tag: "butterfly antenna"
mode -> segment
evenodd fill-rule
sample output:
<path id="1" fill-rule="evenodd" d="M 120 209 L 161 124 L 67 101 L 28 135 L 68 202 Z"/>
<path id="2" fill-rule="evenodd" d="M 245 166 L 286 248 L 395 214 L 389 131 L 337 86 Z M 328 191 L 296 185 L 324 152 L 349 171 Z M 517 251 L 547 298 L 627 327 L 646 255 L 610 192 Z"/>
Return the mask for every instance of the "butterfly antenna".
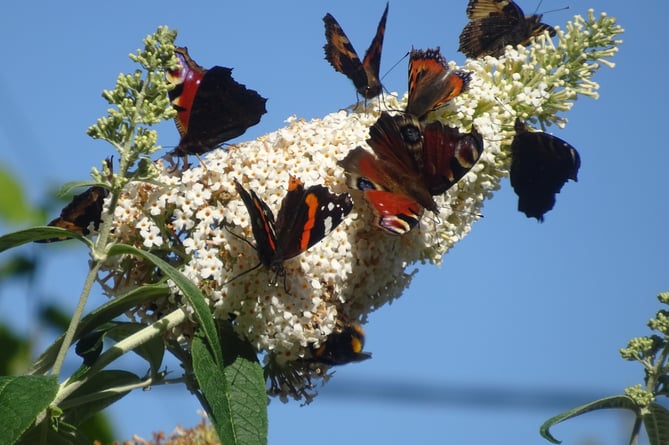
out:
<path id="1" fill-rule="evenodd" d="M 382 80 L 392 71 L 405 59 L 409 56 L 410 53 L 408 52 L 402 57 L 386 71 L 380 80 Z"/>
<path id="2" fill-rule="evenodd" d="M 545 11 L 541 14 L 544 15 L 548 13 L 550 13 L 567 10 L 570 9 L 570 6 L 565 6 L 565 7 L 554 9 L 546 11 Z"/>

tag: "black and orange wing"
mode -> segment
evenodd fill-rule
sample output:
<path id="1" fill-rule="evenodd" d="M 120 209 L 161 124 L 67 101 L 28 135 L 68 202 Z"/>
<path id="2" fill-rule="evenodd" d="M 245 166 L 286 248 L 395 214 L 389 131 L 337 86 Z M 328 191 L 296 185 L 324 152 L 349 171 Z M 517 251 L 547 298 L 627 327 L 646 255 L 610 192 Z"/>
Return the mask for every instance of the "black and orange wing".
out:
<path id="1" fill-rule="evenodd" d="M 72 200 L 67 206 L 63 208 L 59 217 L 48 223 L 49 226 L 58 227 L 86 236 L 90 233 L 91 224 L 94 230 L 98 230 L 101 220 L 104 204 L 104 199 L 108 196 L 109 192 L 106 188 L 99 186 L 94 186 L 87 189 L 82 193 L 74 196 Z M 67 237 L 59 237 L 36 241 L 42 243 L 61 241 L 69 238 Z"/>
<path id="2" fill-rule="evenodd" d="M 288 192 L 284 198 L 278 213 L 276 223 L 278 249 L 278 256 L 285 260 L 295 257 L 308 249 L 320 241 L 339 225 L 352 209 L 353 203 L 348 193 L 336 194 L 323 185 L 313 185 L 305 189 L 303 182 L 298 178 L 291 176 L 289 180 Z"/>
<path id="3" fill-rule="evenodd" d="M 407 106 L 405 111 L 421 119 L 430 111 L 446 103 L 466 90 L 471 78 L 471 73 L 460 70 L 449 71 L 447 62 L 440 52 L 439 48 L 424 50 L 412 50 L 410 54 L 408 77 L 409 81 Z"/>
<path id="4" fill-rule="evenodd" d="M 477 58 L 489 55 L 497 58 L 503 54 L 507 45 L 528 45 L 532 37 L 536 37 L 547 30 L 551 36 L 555 36 L 555 31 L 551 26 L 541 22 L 541 15 L 525 16 L 521 8 L 513 0 L 470 0 L 466 12 L 470 20 L 461 33 L 459 39 L 459 51 L 471 58 Z"/>
<path id="5" fill-rule="evenodd" d="M 363 61 L 361 62 L 352 44 L 335 18 L 329 13 L 324 16 L 326 44 L 324 46 L 325 57 L 335 70 L 350 78 L 359 94 L 368 99 L 378 96 L 383 91 L 379 78 L 381 55 L 388 11 L 388 3 L 377 27 L 375 36 L 365 54 Z"/>

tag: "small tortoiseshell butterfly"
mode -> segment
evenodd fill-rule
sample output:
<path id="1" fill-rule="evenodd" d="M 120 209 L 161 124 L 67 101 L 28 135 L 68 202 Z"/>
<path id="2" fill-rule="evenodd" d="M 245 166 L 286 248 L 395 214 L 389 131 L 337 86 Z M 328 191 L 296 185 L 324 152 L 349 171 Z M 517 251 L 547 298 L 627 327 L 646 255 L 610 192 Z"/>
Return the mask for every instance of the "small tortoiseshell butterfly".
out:
<path id="1" fill-rule="evenodd" d="M 235 81 L 231 76 L 232 68 L 215 66 L 208 70 L 201 67 L 189 56 L 187 48 L 176 48 L 175 53 L 182 67 L 166 71 L 167 80 L 175 86 L 168 94 L 173 107 L 177 110 L 176 125 L 181 137 L 180 143 L 171 154 L 184 157 L 190 154 L 201 154 L 212 150 L 224 142 L 241 135 L 250 127 L 258 123 L 266 110 L 265 106 L 266 100 L 256 92 Z"/>
<path id="2" fill-rule="evenodd" d="M 362 361 L 371 358 L 371 354 L 363 351 L 365 339 L 365 334 L 363 329 L 358 323 L 351 323 L 346 325 L 338 331 L 331 333 L 320 347 L 313 349 L 311 361 L 328 365 L 341 365 L 353 362 Z"/>
<path id="3" fill-rule="evenodd" d="M 409 69 L 408 103 L 405 112 L 417 117 L 422 120 L 428 112 L 442 105 L 465 91 L 471 78 L 471 73 L 460 70 L 450 71 L 447 62 L 440 52 L 439 48 L 425 50 L 412 50 L 410 54 Z"/>
<path id="4" fill-rule="evenodd" d="M 377 28 L 377 32 L 368 49 L 362 62 L 360 60 L 350 41 L 334 17 L 329 13 L 324 16 L 326 44 L 324 48 L 325 58 L 337 71 L 344 74 L 352 80 L 358 93 L 368 100 L 381 94 L 382 88 L 379 77 L 381 54 L 388 10 L 387 4 Z"/>
<path id="5" fill-rule="evenodd" d="M 67 206 L 63 208 L 59 217 L 48 223 L 49 226 L 63 228 L 87 237 L 90 232 L 89 227 L 93 224 L 94 230 L 98 230 L 103 209 L 104 200 L 108 195 L 109 191 L 105 188 L 100 186 L 94 186 L 87 189 L 82 193 L 74 196 L 72 200 Z M 59 237 L 35 241 L 41 243 L 55 242 L 70 239 L 67 237 Z"/>
<path id="6" fill-rule="evenodd" d="M 459 51 L 471 58 L 478 58 L 488 55 L 495 57 L 503 55 L 507 45 L 528 45 L 531 38 L 548 31 L 552 38 L 555 34 L 555 30 L 550 26 L 540 22 L 542 15 L 525 16 L 520 7 L 513 0 L 470 0 L 466 10 L 467 15 L 470 20 L 461 33 L 459 39 Z"/>
<path id="7" fill-rule="evenodd" d="M 97 231 L 101 222 L 101 218 L 103 210 L 105 198 L 109 195 L 109 190 L 101 186 L 92 186 L 80 194 L 74 196 L 71 202 L 62 209 L 59 217 L 54 219 L 48 223 L 48 226 L 58 227 L 86 236 L 90 234 L 89 226 L 93 225 L 93 229 Z M 37 243 L 48 243 L 66 240 L 72 237 L 59 237 L 40 240 L 36 240 Z M 112 176 L 112 159 L 110 157 L 105 161 Z"/>
<path id="8" fill-rule="evenodd" d="M 370 137 L 367 141 L 376 156 L 360 147 L 356 147 L 338 164 L 345 169 L 349 186 L 362 191 L 371 206 L 376 218 L 375 224 L 390 234 L 401 235 L 411 230 L 419 221 L 424 208 L 436 213 L 440 210 L 432 197 L 442 194 L 460 180 L 473 166 L 480 157 L 483 149 L 483 140 L 477 132 L 461 133 L 456 129 L 445 126 L 439 121 L 431 122 L 423 127 L 415 116 L 408 114 L 392 116 L 385 111 L 370 129 Z"/>
<path id="9" fill-rule="evenodd" d="M 535 217 L 539 222 L 543 221 L 543 215 L 554 207 L 556 193 L 559 193 L 563 185 L 570 179 L 577 181 L 577 175 L 580 165 L 580 157 L 575 148 L 558 137 L 542 132 L 529 132 L 521 120 L 517 119 L 515 123 L 516 134 L 511 145 L 512 159 L 510 170 L 510 182 L 519 199 L 518 204 L 518 210 L 525 213 L 527 217 Z"/>
<path id="10" fill-rule="evenodd" d="M 302 181 L 292 175 L 289 180 L 288 192 L 284 198 L 275 220 L 273 213 L 264 201 L 260 199 L 254 191 L 248 192 L 239 182 L 235 181 L 235 186 L 249 213 L 252 230 L 256 243 L 255 248 L 260 260 L 258 267 L 262 264 L 275 274 L 272 284 L 276 284 L 276 278 L 280 276 L 285 277 L 284 262 L 302 253 L 320 241 L 340 224 L 353 207 L 349 193 L 337 194 L 330 192 L 327 187 L 320 185 L 313 185 L 305 189 Z"/>

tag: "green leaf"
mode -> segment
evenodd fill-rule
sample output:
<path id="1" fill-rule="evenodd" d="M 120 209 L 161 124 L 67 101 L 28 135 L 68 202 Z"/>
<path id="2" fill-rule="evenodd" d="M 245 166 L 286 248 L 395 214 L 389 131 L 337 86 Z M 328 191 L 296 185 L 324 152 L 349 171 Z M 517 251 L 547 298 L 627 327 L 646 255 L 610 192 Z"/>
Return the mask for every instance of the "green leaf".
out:
<path id="1" fill-rule="evenodd" d="M 135 248 L 135 247 L 123 244 L 116 244 L 111 247 L 109 251 L 109 255 L 113 255 L 128 254 L 142 257 L 151 262 L 165 273 L 165 275 L 173 281 L 189 302 L 198 318 L 204 334 L 212 349 L 216 363 L 222 367 L 223 363 L 221 352 L 221 348 L 219 343 L 216 329 L 210 309 L 199 289 L 190 280 L 174 267 L 152 253 Z"/>
<path id="2" fill-rule="evenodd" d="M 58 390 L 58 383 L 56 377 L 30 376 L 6 377 L 1 375 L 0 380 L 0 444 L 14 444 L 19 438 L 31 425 L 39 414 L 45 410 L 54 399 Z"/>
<path id="3" fill-rule="evenodd" d="M 38 226 L 32 228 L 18 231 L 7 234 L 0 237 L 0 253 L 4 251 L 30 242 L 43 240 L 53 238 L 65 237 L 70 238 L 79 239 L 87 245 L 92 247 L 92 242 L 82 235 L 59 227 L 43 226 Z"/>
<path id="4" fill-rule="evenodd" d="M 663 445 L 669 443 L 669 410 L 656 403 L 651 403 L 648 407 L 648 412 L 643 415 L 643 421 L 649 440 L 650 445 Z"/>
<path id="5" fill-rule="evenodd" d="M 141 382 L 140 378 L 134 374 L 123 370 L 103 370 L 94 375 L 80 387 L 76 390 L 59 405 L 64 411 L 63 418 L 66 422 L 74 425 L 78 425 L 90 417 L 123 397 L 129 393 L 131 389 L 123 390 L 118 390 L 114 388 L 130 385 L 135 385 Z"/>
<path id="6" fill-rule="evenodd" d="M 144 359 L 149 363 L 151 370 L 151 375 L 158 375 L 164 357 L 165 347 L 163 339 L 159 336 L 153 338 L 134 349 L 133 351 Z M 114 326 L 107 331 L 106 335 L 118 342 L 119 341 L 145 328 L 145 324 L 136 323 L 116 322 Z"/>
<path id="7" fill-rule="evenodd" d="M 637 413 L 639 408 L 629 396 L 619 395 L 605 398 L 586 404 L 560 414 L 549 419 L 540 426 L 540 434 L 547 440 L 556 444 L 562 443 L 550 434 L 549 429 L 553 426 L 566 420 L 580 415 L 589 412 L 602 409 L 609 409 L 613 408 L 622 409 L 628 409 Z"/>
<path id="8" fill-rule="evenodd" d="M 122 296 L 112 300 L 92 312 L 81 320 L 74 337 L 73 341 L 77 341 L 83 335 L 121 315 L 129 309 L 145 302 L 165 296 L 169 293 L 169 288 L 163 283 L 147 285 L 133 290 Z M 46 374 L 53 364 L 55 360 L 65 335 L 61 335 L 37 360 L 31 367 L 30 374 Z"/>
<path id="9" fill-rule="evenodd" d="M 267 407 L 267 395 L 263 368 L 258 361 L 256 351 L 249 342 L 241 339 L 233 330 L 231 324 L 226 322 L 221 325 L 221 332 L 222 342 L 225 346 L 223 350 L 225 366 L 224 370 L 230 390 L 230 397 L 232 408 L 233 424 L 239 425 L 238 432 L 240 443 L 249 444 L 266 444 L 268 428 Z"/>
<path id="10" fill-rule="evenodd" d="M 211 353 L 200 337 L 196 336 L 192 345 L 193 369 L 202 393 L 206 401 L 209 414 L 221 442 L 228 444 L 261 445 L 267 443 L 267 398 L 262 367 L 258 362 L 255 352 L 249 343 L 241 341 L 229 328 L 223 335 L 225 346 L 224 353 L 225 367 L 222 369 L 214 363 Z"/>

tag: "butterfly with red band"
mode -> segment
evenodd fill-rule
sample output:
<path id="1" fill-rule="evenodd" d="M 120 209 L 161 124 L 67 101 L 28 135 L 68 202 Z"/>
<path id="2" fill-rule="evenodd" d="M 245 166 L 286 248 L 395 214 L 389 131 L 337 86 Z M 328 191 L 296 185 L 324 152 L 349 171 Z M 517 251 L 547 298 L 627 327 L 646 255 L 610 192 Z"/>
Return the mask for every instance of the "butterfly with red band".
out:
<path id="1" fill-rule="evenodd" d="M 339 72 L 346 75 L 353 82 L 357 92 L 367 99 L 373 98 L 379 95 L 383 89 L 379 79 L 379 74 L 382 48 L 388 10 L 388 3 L 378 25 L 376 34 L 369 47 L 362 62 L 360 60 L 350 41 L 339 24 L 332 15 L 328 13 L 324 16 L 326 44 L 324 47 L 325 59 Z"/>
<path id="2" fill-rule="evenodd" d="M 531 39 L 547 31 L 551 37 L 555 36 L 555 30 L 550 26 L 540 22 L 542 15 L 525 16 L 520 7 L 513 0 L 470 0 L 466 12 L 470 20 L 461 33 L 459 39 L 459 51 L 471 58 L 478 58 L 488 55 L 496 57 L 503 55 L 507 45 L 515 46 L 520 44 L 526 46 L 530 43 Z"/>
<path id="3" fill-rule="evenodd" d="M 446 103 L 466 90 L 471 78 L 471 73 L 461 70 L 449 70 L 447 62 L 440 52 L 439 48 L 424 50 L 411 50 L 409 61 L 409 72 L 408 101 L 405 112 L 417 117 L 422 120 L 428 112 Z"/>
<path id="4" fill-rule="evenodd" d="M 510 182 L 519 199 L 518 204 L 518 210 L 525 213 L 527 217 L 533 217 L 540 221 L 544 219 L 543 215 L 555 206 L 555 196 L 569 179 L 577 181 L 577 175 L 580 165 L 580 157 L 575 148 L 558 137 L 542 132 L 530 132 L 521 120 L 517 119 L 515 123 L 516 134 L 511 144 L 512 160 L 510 171 Z"/>
<path id="5" fill-rule="evenodd" d="M 363 351 L 365 339 L 365 333 L 362 327 L 356 323 L 349 323 L 339 330 L 334 332 L 328 336 L 326 340 L 320 347 L 312 349 L 312 354 L 311 361 L 328 365 L 339 365 L 366 360 L 371 358 L 371 354 Z"/>
<path id="6" fill-rule="evenodd" d="M 367 141 L 375 155 L 358 146 L 338 163 L 346 170 L 348 184 L 351 188 L 361 190 L 376 217 L 375 224 L 390 234 L 401 235 L 411 230 L 419 221 L 424 208 L 438 214 L 439 209 L 433 197 L 443 193 L 459 181 L 474 165 L 481 155 L 483 148 L 482 138 L 475 130 L 471 133 L 462 133 L 437 121 L 423 126 L 414 115 L 404 114 L 393 116 L 384 112 L 370 129 L 370 137 Z"/>
<path id="7" fill-rule="evenodd" d="M 215 66 L 208 70 L 201 67 L 189 56 L 187 48 L 176 48 L 175 53 L 181 66 L 176 69 L 166 71 L 167 80 L 175 86 L 168 94 L 171 104 L 177 111 L 175 122 L 181 137 L 180 143 L 172 153 L 178 156 L 197 155 L 213 150 L 224 142 L 241 135 L 250 127 L 258 123 L 266 110 L 265 106 L 266 100 L 255 91 L 248 88 L 232 79 L 231 68 Z"/>
<path id="8" fill-rule="evenodd" d="M 266 203 L 258 197 L 254 191 L 248 191 L 235 179 L 235 186 L 249 213 L 252 231 L 256 242 L 255 248 L 260 260 L 259 266 L 263 265 L 275 274 L 272 284 L 276 284 L 276 278 L 280 276 L 285 277 L 284 262 L 302 253 L 320 241 L 340 224 L 353 207 L 349 193 L 337 194 L 330 192 L 327 187 L 320 185 L 313 185 L 305 189 L 304 184 L 300 179 L 291 176 L 289 180 L 288 191 L 282 202 L 276 218 Z"/>

